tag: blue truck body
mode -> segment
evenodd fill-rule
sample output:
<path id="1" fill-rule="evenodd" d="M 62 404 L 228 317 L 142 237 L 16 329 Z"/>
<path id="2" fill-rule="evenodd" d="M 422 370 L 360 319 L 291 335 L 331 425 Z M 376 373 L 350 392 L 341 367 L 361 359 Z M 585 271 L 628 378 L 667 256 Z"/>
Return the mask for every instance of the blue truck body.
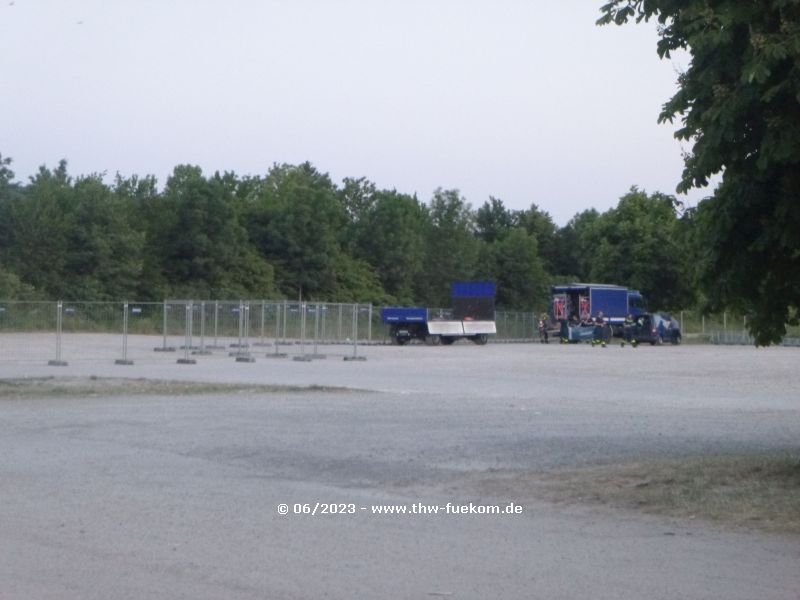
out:
<path id="1" fill-rule="evenodd" d="M 590 288 L 590 303 L 592 314 L 596 316 L 601 310 L 610 321 L 621 315 L 623 321 L 629 310 L 629 290 L 625 289 Z"/>
<path id="2" fill-rule="evenodd" d="M 632 290 L 623 286 L 603 284 L 580 283 L 552 286 L 551 311 L 551 319 L 554 324 L 571 317 L 575 315 L 581 321 L 596 317 L 601 311 L 606 319 L 612 326 L 621 326 L 627 315 L 639 316 L 645 313 L 646 309 L 643 297 L 637 290 Z"/>

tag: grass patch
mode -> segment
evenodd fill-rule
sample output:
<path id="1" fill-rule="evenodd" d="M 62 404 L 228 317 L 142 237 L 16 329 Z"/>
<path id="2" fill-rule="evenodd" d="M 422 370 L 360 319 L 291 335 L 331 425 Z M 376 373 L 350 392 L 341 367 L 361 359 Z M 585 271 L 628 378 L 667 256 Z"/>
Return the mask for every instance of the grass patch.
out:
<path id="1" fill-rule="evenodd" d="M 56 377 L 5 379 L 0 379 L 0 400 L 28 398 L 81 397 L 132 395 L 194 395 L 220 393 L 242 393 L 265 394 L 311 392 L 351 392 L 356 390 L 349 388 L 312 385 L 306 386 L 269 385 L 261 384 L 234 384 L 163 380 L 115 378 L 93 377 Z"/>
<path id="2" fill-rule="evenodd" d="M 663 461 L 642 462 L 622 465 L 609 465 L 557 473 L 539 480 L 533 488 L 536 494 L 553 501 L 598 503 L 619 508 L 635 509 L 650 513 L 689 519 L 697 518 L 735 527 L 750 527 L 773 532 L 800 534 L 800 455 L 751 455 L 719 456 Z"/>

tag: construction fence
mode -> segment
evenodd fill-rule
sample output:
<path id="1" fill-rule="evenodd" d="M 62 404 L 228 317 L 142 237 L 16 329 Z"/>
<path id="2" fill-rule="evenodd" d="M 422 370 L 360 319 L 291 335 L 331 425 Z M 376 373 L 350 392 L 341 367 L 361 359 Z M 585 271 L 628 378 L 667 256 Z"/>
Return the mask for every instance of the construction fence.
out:
<path id="1" fill-rule="evenodd" d="M 251 363 L 258 358 L 291 358 L 295 360 L 312 360 L 329 356 L 350 360 L 363 360 L 363 346 L 390 343 L 386 328 L 380 321 L 380 310 L 369 304 L 253 300 L 249 301 L 215 301 L 168 300 L 161 302 L 34 302 L 8 301 L 0 302 L 0 362 L 43 362 L 56 366 L 78 361 L 113 361 L 119 364 L 165 361 L 193 364 L 201 357 L 228 358 Z M 492 341 L 511 342 L 530 342 L 539 339 L 534 313 L 497 312 L 497 334 Z"/>
<path id="2" fill-rule="evenodd" d="M 380 309 L 369 304 L 253 300 L 247 301 L 215 301 L 167 300 L 162 302 L 40 302 L 0 301 L 0 362 L 42 362 L 56 366 L 75 361 L 113 361 L 119 364 L 165 361 L 195 364 L 199 357 L 223 358 L 250 363 L 259 358 L 289 358 L 301 360 L 329 357 L 364 361 L 364 346 L 392 343 L 380 318 Z M 673 313 L 680 323 L 684 341 L 753 345 L 753 340 L 747 330 L 747 318 L 726 314 L 710 316 L 689 310 Z M 527 343 L 539 341 L 537 312 L 496 311 L 497 335 L 491 337 L 491 343 Z M 784 341 L 784 345 L 800 345 L 800 328 L 793 328 Z M 431 318 L 451 318 L 449 309 L 430 309 Z"/>
<path id="3" fill-rule="evenodd" d="M 358 347 L 368 343 L 372 336 L 373 310 L 371 305 L 257 301 L 211 302 L 184 300 L 168 300 L 163 302 L 0 302 L 0 361 L 47 362 L 55 366 L 73 361 L 99 361 L 113 359 L 119 364 L 138 362 L 168 361 L 194 364 L 200 356 L 224 356 L 241 361 L 253 362 L 256 356 L 297 357 L 310 360 L 321 355 L 319 348 L 323 344 L 329 346 L 331 355 L 358 359 Z"/>
<path id="4" fill-rule="evenodd" d="M 754 345 L 754 339 L 748 330 L 748 322 L 747 317 L 724 312 L 722 314 L 706 315 L 698 311 L 684 310 L 673 314 L 679 321 L 684 339 L 694 339 L 715 344 L 734 345 Z M 785 346 L 800 346 L 800 327 L 789 327 L 782 343 Z"/>

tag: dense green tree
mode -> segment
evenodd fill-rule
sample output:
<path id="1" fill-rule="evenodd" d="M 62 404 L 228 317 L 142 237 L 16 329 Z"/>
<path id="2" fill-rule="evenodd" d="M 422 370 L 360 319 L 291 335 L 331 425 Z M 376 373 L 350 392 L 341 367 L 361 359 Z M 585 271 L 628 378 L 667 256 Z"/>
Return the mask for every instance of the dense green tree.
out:
<path id="1" fill-rule="evenodd" d="M 135 175 L 124 177 L 117 172 L 111 189 L 122 210 L 126 212 L 131 229 L 143 236 L 143 245 L 141 253 L 142 267 L 136 285 L 136 297 L 143 300 L 159 300 L 172 294 L 162 270 L 162 258 L 160 249 L 154 243 L 156 231 L 160 230 L 163 224 L 162 219 L 167 209 L 162 201 L 156 178 L 150 175 L 142 177 Z"/>
<path id="2" fill-rule="evenodd" d="M 547 212 L 542 210 L 534 203 L 527 210 L 519 212 L 518 219 L 519 224 L 531 235 L 536 239 L 538 247 L 538 252 L 545 268 L 550 272 L 556 272 L 556 266 L 559 260 L 556 239 L 556 234 L 558 229 L 551 216 Z"/>
<path id="3" fill-rule="evenodd" d="M 52 170 L 42 166 L 21 195 L 9 200 L 4 207 L 3 217 L 4 257 L 6 268 L 13 273 L 24 283 L 38 290 L 44 295 L 53 298 L 64 297 L 68 284 L 66 268 L 69 221 L 67 217 L 72 196 L 72 182 L 67 173 L 66 161 L 61 161 L 56 169 Z"/>
<path id="4" fill-rule="evenodd" d="M 480 241 L 475 270 L 476 276 L 483 279 L 496 281 L 497 264 L 495 258 L 495 247 L 518 223 L 518 212 L 507 209 L 502 200 L 490 196 L 489 200 L 484 203 L 475 213 L 475 233 Z"/>
<path id="5" fill-rule="evenodd" d="M 508 230 L 503 237 L 491 244 L 487 244 L 483 250 L 479 276 L 494 281 L 497 286 L 496 302 L 498 306 L 507 309 L 529 310 L 534 307 L 538 308 L 546 305 L 549 280 L 539 256 L 536 238 L 520 226 Z"/>
<path id="6" fill-rule="evenodd" d="M 338 288 L 336 269 L 336 262 L 341 252 L 341 233 L 347 222 L 346 212 L 337 196 L 335 187 L 327 174 L 320 173 L 309 162 L 298 166 L 274 165 L 261 187 L 259 200 L 250 210 L 248 225 L 252 238 L 260 253 L 275 266 L 277 283 L 282 293 L 290 297 L 301 295 L 308 298 L 329 299 L 336 297 Z"/>
<path id="7" fill-rule="evenodd" d="M 425 269 L 425 233 L 428 227 L 427 216 L 424 208 L 415 197 L 398 193 L 394 191 L 379 191 L 374 194 L 374 202 L 358 223 L 355 231 L 356 255 L 371 265 L 388 297 L 394 302 L 402 304 L 411 304 L 414 299 L 414 287 Z"/>
<path id="8" fill-rule="evenodd" d="M 0 299 L 9 300 L 27 300 L 36 298 L 36 293 L 33 287 L 24 283 L 13 273 L 7 271 L 0 264 Z"/>
<path id="9" fill-rule="evenodd" d="M 12 200 L 17 194 L 12 192 L 16 186 L 13 184 L 14 174 L 10 166 L 12 162 L 11 158 L 0 155 L 0 298 L 16 298 L 21 283 L 18 277 L 4 268 L 3 263 L 9 250 L 13 235 L 10 211 Z"/>
<path id="10" fill-rule="evenodd" d="M 596 223 L 600 215 L 597 210 L 592 208 L 577 214 L 563 227 L 556 234 L 554 242 L 557 259 L 551 273 L 562 282 L 573 281 L 588 281 L 590 277 L 593 258 L 596 251 L 594 244 L 596 237 L 593 232 Z"/>
<path id="11" fill-rule="evenodd" d="M 143 238 L 131 225 L 125 205 L 117 199 L 98 175 L 81 177 L 75 182 L 68 176 L 66 162 L 62 161 L 54 171 L 42 167 L 29 185 L 4 207 L 0 228 L 4 242 L 4 259 L 20 282 L 39 290 L 47 296 L 71 299 L 88 298 L 98 300 L 120 299 L 134 295 L 141 271 L 141 257 Z"/>
<path id="12" fill-rule="evenodd" d="M 519 215 L 515 211 L 511 211 L 506 208 L 502 200 L 492 197 L 476 211 L 475 218 L 475 225 L 476 233 L 480 239 L 489 244 L 496 242 L 503 237 L 514 227 L 519 224 Z"/>
<path id="13" fill-rule="evenodd" d="M 2 265 L 10 244 L 13 233 L 9 217 L 9 209 L 13 198 L 18 197 L 18 187 L 13 181 L 15 176 L 10 166 L 12 162 L 11 157 L 4 157 L 0 153 L 0 299 L 29 299 L 35 297 L 35 291 L 32 286 L 24 284 L 15 273 L 9 271 Z"/>
<path id="14" fill-rule="evenodd" d="M 419 281 L 421 285 L 417 289 L 416 297 L 431 306 L 441 307 L 450 306 L 450 286 L 453 281 L 468 280 L 474 276 L 478 259 L 480 243 L 475 234 L 474 214 L 470 206 L 457 190 L 448 190 L 436 189 L 428 209 L 429 225 L 426 229 L 425 242 L 425 270 Z"/>
<path id="15" fill-rule="evenodd" d="M 375 202 L 377 189 L 375 185 L 364 177 L 356 179 L 352 178 L 345 178 L 342 185 L 337 194 L 344 209 L 351 223 L 358 223 L 367 212 L 371 209 Z"/>
<path id="16" fill-rule="evenodd" d="M 149 241 L 154 249 L 149 258 L 151 264 L 161 275 L 160 286 L 174 296 L 203 298 L 268 297 L 274 295 L 273 270 L 270 264 L 257 254 L 249 239 L 247 232 L 240 224 L 232 195 L 236 187 L 234 176 L 216 174 L 207 180 L 198 166 L 177 166 L 167 181 L 162 197 L 152 212 Z"/>
<path id="17" fill-rule="evenodd" d="M 135 297 L 143 266 L 144 234 L 131 227 L 127 208 L 98 175 L 78 178 L 71 191 L 71 199 L 65 221 L 68 227 L 65 238 L 64 287 L 64 297 L 70 299 L 116 300 Z"/>
<path id="18" fill-rule="evenodd" d="M 338 253 L 333 266 L 336 278 L 336 293 L 329 299 L 338 302 L 356 302 L 363 303 L 367 302 L 380 305 L 389 303 L 391 300 L 384 290 L 376 272 L 370 264 L 363 260 L 358 259 L 344 253 Z"/>
<path id="19" fill-rule="evenodd" d="M 0 154 L 0 193 L 6 189 L 7 187 L 11 185 L 14 178 L 14 173 L 11 169 L 12 158 L 8 157 L 3 157 L 1 152 Z"/>
<path id="20" fill-rule="evenodd" d="M 358 247 L 359 240 L 363 235 L 365 229 L 364 220 L 374 206 L 379 192 L 374 184 L 365 178 L 345 178 L 340 188 L 336 189 L 336 196 L 346 215 L 346 221 L 339 233 L 339 242 L 342 253 L 350 257 L 356 257 L 363 256 Z M 342 283 L 337 284 L 339 290 L 343 290 Z"/>
<path id="21" fill-rule="evenodd" d="M 690 267 L 690 258 L 686 248 L 682 243 L 681 226 L 675 209 L 676 201 L 674 197 L 656 193 L 649 195 L 633 187 L 630 192 L 621 198 L 617 206 L 601 215 L 588 233 L 590 246 L 594 247 L 590 275 L 592 281 L 616 283 L 640 290 L 654 309 L 674 309 L 689 305 L 692 299 Z"/>
<path id="22" fill-rule="evenodd" d="M 131 216 L 136 216 L 143 217 L 146 212 L 159 197 L 158 187 L 156 178 L 151 175 L 140 177 L 136 175 L 125 178 L 117 172 L 112 187 L 113 193 L 128 206 Z"/>
<path id="23" fill-rule="evenodd" d="M 722 182 L 712 197 L 700 203 L 696 222 L 704 243 L 700 262 L 703 267 L 703 285 L 710 309 L 732 308 L 749 315 L 748 323 L 759 345 L 776 342 L 785 334 L 786 323 L 797 323 L 800 304 L 800 3 L 796 0 L 763 0 L 756 2 L 723 2 L 712 0 L 614 0 L 602 6 L 601 24 L 658 19 L 659 27 L 658 55 L 668 58 L 674 50 L 687 49 L 692 59 L 687 70 L 679 75 L 677 93 L 664 106 L 660 119 L 671 122 L 678 117 L 682 125 L 675 136 L 693 143 L 678 190 L 706 185 L 712 175 L 722 172 Z"/>

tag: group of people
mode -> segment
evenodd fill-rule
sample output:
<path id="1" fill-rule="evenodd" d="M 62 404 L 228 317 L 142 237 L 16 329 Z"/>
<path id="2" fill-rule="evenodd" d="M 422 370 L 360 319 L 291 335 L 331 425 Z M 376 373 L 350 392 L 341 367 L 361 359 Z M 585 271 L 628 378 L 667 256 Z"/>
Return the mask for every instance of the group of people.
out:
<path id="1" fill-rule="evenodd" d="M 599 311 L 593 319 L 590 315 L 584 315 L 583 320 L 574 312 L 569 319 L 562 319 L 559 336 L 561 344 L 578 341 L 591 341 L 593 346 L 606 347 L 613 337 L 613 331 L 603 312 Z M 633 348 L 639 344 L 639 333 L 645 325 L 643 316 L 635 318 L 629 313 L 623 322 L 623 336 L 622 347 L 629 343 Z M 539 318 L 538 323 L 539 334 L 541 343 L 549 343 L 549 318 L 546 313 L 542 313 Z"/>
<path id="2" fill-rule="evenodd" d="M 567 319 L 561 321 L 560 338 L 561 344 L 588 338 L 591 333 L 591 344 L 605 347 L 612 337 L 612 330 L 605 318 L 601 310 L 594 318 L 586 314 L 582 320 L 575 312 Z M 547 315 L 543 314 L 540 318 L 539 323 L 540 340 L 543 344 L 549 342 L 547 330 Z"/>

